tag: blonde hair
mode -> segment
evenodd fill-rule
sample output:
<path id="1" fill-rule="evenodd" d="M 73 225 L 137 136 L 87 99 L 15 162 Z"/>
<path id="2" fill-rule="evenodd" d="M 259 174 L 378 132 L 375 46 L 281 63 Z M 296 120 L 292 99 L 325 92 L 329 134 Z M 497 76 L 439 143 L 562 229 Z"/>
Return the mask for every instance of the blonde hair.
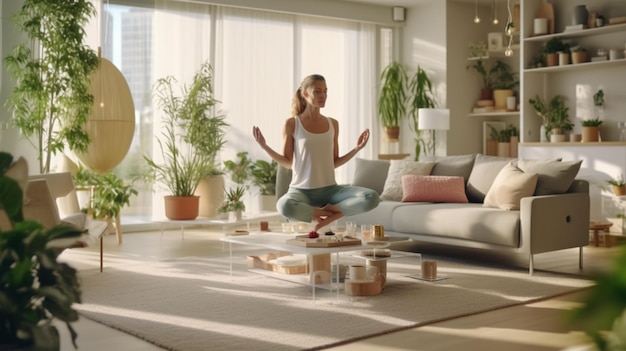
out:
<path id="1" fill-rule="evenodd" d="M 317 74 L 313 74 L 304 78 L 299 87 L 296 91 L 292 99 L 292 116 L 296 116 L 300 114 L 305 110 L 307 103 L 302 94 L 302 92 L 308 89 L 317 81 L 325 81 L 325 78 L 321 75 Z"/>

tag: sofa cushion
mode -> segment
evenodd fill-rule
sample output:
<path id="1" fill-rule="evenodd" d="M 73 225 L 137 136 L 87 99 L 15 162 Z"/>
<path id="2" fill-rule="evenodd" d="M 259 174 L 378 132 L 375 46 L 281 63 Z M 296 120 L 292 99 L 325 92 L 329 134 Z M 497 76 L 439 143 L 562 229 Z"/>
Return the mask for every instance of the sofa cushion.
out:
<path id="1" fill-rule="evenodd" d="M 429 175 L 435 164 L 434 162 L 422 162 L 402 160 L 391 160 L 383 191 L 381 197 L 384 200 L 401 201 L 402 197 L 402 175 Z"/>
<path id="2" fill-rule="evenodd" d="M 490 207 L 499 208 L 507 210 L 520 210 L 520 202 L 523 197 L 532 196 L 536 188 L 538 176 L 534 173 L 525 173 L 511 163 L 509 163 L 499 172 L 484 200 L 484 207 Z"/>
<path id="3" fill-rule="evenodd" d="M 527 173 L 537 173 L 538 177 L 537 184 L 534 195 L 549 195 L 566 193 L 573 182 L 581 166 L 582 160 L 574 161 L 539 160 L 528 160 L 520 159 L 517 163 L 519 169 Z"/>
<path id="4" fill-rule="evenodd" d="M 460 203 L 468 203 L 465 191 L 464 181 L 462 177 L 443 176 L 402 175 L 402 191 L 403 193 L 402 202 L 437 202 Z"/>
<path id="5" fill-rule="evenodd" d="M 474 162 L 475 154 L 467 154 L 469 155 L 445 156 L 425 156 L 422 160 L 422 162 L 435 162 L 436 164 L 431 171 L 431 175 L 454 176 L 462 176 L 466 185 L 469 178 Z"/>
<path id="6" fill-rule="evenodd" d="M 379 194 L 382 194 L 390 165 L 389 161 L 383 160 L 372 160 L 356 158 L 355 169 L 355 173 L 353 178 L 352 185 L 364 187 L 374 190 Z"/>
<path id="7" fill-rule="evenodd" d="M 475 203 L 482 203 L 498 174 L 505 166 L 515 160 L 514 158 L 493 156 L 477 154 L 467 183 L 466 191 L 468 200 Z"/>
<path id="8" fill-rule="evenodd" d="M 520 247 L 520 211 L 505 211 L 498 209 L 484 207 L 480 204 L 468 203 L 464 204 L 452 203 L 403 203 L 411 206 L 397 206 L 390 212 L 392 217 L 390 221 L 393 222 L 393 232 L 399 235 L 406 233 L 418 235 L 427 235 L 430 242 L 447 242 L 443 239 L 453 238 L 462 241 L 474 242 L 511 247 Z M 441 236 L 441 241 L 437 238 Z"/>

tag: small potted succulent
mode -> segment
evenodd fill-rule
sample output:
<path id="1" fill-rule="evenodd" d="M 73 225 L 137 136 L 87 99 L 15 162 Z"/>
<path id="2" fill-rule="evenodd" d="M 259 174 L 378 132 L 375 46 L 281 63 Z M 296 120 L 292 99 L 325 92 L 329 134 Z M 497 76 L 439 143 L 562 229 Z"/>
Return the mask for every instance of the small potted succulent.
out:
<path id="1" fill-rule="evenodd" d="M 606 182 L 610 185 L 612 186 L 613 193 L 618 196 L 621 196 L 626 195 L 626 182 L 624 179 L 623 175 L 621 175 L 616 178 L 610 179 L 609 178 Z"/>

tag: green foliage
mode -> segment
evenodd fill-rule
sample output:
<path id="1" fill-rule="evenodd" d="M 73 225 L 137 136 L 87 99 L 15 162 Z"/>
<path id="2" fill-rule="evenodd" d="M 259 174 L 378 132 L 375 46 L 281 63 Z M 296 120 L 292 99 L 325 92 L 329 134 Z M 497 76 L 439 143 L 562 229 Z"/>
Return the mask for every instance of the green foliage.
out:
<path id="1" fill-rule="evenodd" d="M 624 312 L 626 308 L 626 246 L 622 246 L 617 256 L 608 270 L 593 274 L 594 285 L 580 307 L 576 308 L 569 313 L 570 321 L 584 329 L 591 338 L 599 350 L 623 350 L 624 320 Z"/>
<path id="2" fill-rule="evenodd" d="M 597 107 L 604 107 L 605 103 L 604 98 L 604 93 L 602 89 L 600 89 L 595 93 L 593 97 L 594 105 Z"/>
<path id="3" fill-rule="evenodd" d="M 154 85 L 155 97 L 159 106 L 165 114 L 163 121 L 164 125 L 161 137 L 157 139 L 164 161 L 160 163 L 155 162 L 153 158 L 145 155 L 144 159 L 149 167 L 149 171 L 142 177 L 149 182 L 158 181 L 165 185 L 172 196 L 193 196 L 200 180 L 215 171 L 215 154 L 209 151 L 214 147 L 223 143 L 212 144 L 206 142 L 205 138 L 209 138 L 212 134 L 207 135 L 189 130 L 205 121 L 216 101 L 212 97 L 213 90 L 211 81 L 212 71 L 208 63 L 204 63 L 194 77 L 190 86 L 184 85 L 180 88 L 181 95 L 177 96 L 173 91 L 177 83 L 175 78 L 171 76 L 159 79 Z M 225 126 L 222 117 L 218 116 L 213 126 Z"/>
<path id="4" fill-rule="evenodd" d="M 408 88 L 408 92 L 410 96 L 410 115 L 412 123 L 412 128 L 416 136 L 415 159 L 418 160 L 421 153 L 422 148 L 427 148 L 426 141 L 421 136 L 418 123 L 418 110 L 421 108 L 433 108 L 437 106 L 433 96 L 432 83 L 425 70 L 418 66 L 415 74 L 411 77 Z"/>
<path id="5" fill-rule="evenodd" d="M 548 103 L 544 102 L 540 96 L 536 94 L 536 97 L 529 99 L 530 104 L 532 105 L 536 112 L 543 120 L 543 124 L 546 128 L 546 134 L 552 129 L 562 129 L 566 131 L 571 131 L 574 125 L 569 119 L 569 108 L 565 106 L 564 97 L 560 95 L 555 95 Z"/>
<path id="6" fill-rule="evenodd" d="M 224 161 L 224 164 L 226 172 L 231 178 L 234 182 L 241 185 L 245 185 L 249 179 L 251 175 L 251 165 L 253 164 L 252 160 L 248 157 L 248 153 L 246 151 L 237 153 L 237 162 L 230 160 Z"/>
<path id="7" fill-rule="evenodd" d="M 557 37 L 553 37 L 546 42 L 543 49 L 544 53 L 548 54 L 552 53 L 567 52 L 569 51 L 570 45 L 564 42 L 564 41 Z"/>
<path id="8" fill-rule="evenodd" d="M 7 68 L 16 84 L 9 99 L 5 102 L 13 112 L 12 122 L 38 151 L 39 169 L 40 173 L 49 173 L 52 157 L 67 146 L 70 150 L 86 151 L 90 141 L 88 134 L 83 129 L 93 103 L 93 96 L 89 93 L 90 75 L 96 68 L 99 62 L 96 52 L 82 43 L 85 36 L 84 27 L 96 12 L 91 2 L 86 0 L 65 1 L 51 0 L 25 0 L 21 10 L 14 15 L 15 22 L 29 39 L 13 49 L 5 59 Z"/>
<path id="9" fill-rule="evenodd" d="M 245 187 L 240 185 L 235 188 L 231 188 L 225 192 L 225 201 L 218 209 L 218 213 L 223 213 L 240 210 L 243 211 L 245 210 L 245 205 L 242 199 L 245 193 Z"/>
<path id="10" fill-rule="evenodd" d="M 503 129 L 498 130 L 490 124 L 487 124 L 490 130 L 490 134 L 491 138 L 499 142 L 510 142 L 511 137 L 519 136 L 519 132 L 517 127 L 515 125 L 511 124 L 507 127 Z"/>
<path id="11" fill-rule="evenodd" d="M 583 127 L 597 127 L 601 125 L 602 125 L 603 121 L 598 118 L 600 117 L 597 117 L 593 119 L 583 120 L 581 123 Z"/>
<path id="12" fill-rule="evenodd" d="M 401 63 L 395 62 L 391 62 L 383 71 L 380 76 L 381 88 L 378 100 L 378 110 L 379 116 L 384 127 L 398 126 L 401 119 L 405 117 L 406 111 L 406 102 L 407 98 L 406 91 L 408 76 L 404 67 Z"/>
<path id="13" fill-rule="evenodd" d="M 616 178 L 607 180 L 606 182 L 611 185 L 616 186 L 622 186 L 626 185 L 626 181 L 624 179 L 623 175 L 621 175 Z"/>
<path id="14" fill-rule="evenodd" d="M 30 350 L 60 350 L 60 342 L 58 330 L 51 322 L 55 319 L 65 322 L 75 348 L 77 335 L 70 323 L 78 320 L 79 316 L 71 305 L 81 302 L 81 289 L 76 270 L 67 264 L 58 262 L 57 257 L 58 251 L 49 245 L 55 240 L 77 238 L 81 235 L 79 230 L 64 226 L 57 226 L 47 231 L 37 221 L 25 221 L 17 216 L 11 216 L 12 230 L 0 231 L 0 340 L 7 345 L 17 347 L 24 347 Z M 3 175 L 0 178 L 0 202 L 6 212 L 16 212 L 17 207 L 21 210 L 23 193 L 16 181 Z M 5 153 L 0 153 L 0 166 L 4 175 L 8 160 L 11 164 L 12 156 Z"/>
<path id="15" fill-rule="evenodd" d="M 4 210 L 10 222 L 13 223 L 20 222 L 24 220 L 22 209 L 23 205 L 23 200 L 22 191 L 17 181 L 9 177 L 4 176 L 6 171 L 12 166 L 13 161 L 13 157 L 11 154 L 4 152 L 0 152 L 0 174 L 4 175 L 0 177 L 0 210 Z"/>
<path id="16" fill-rule="evenodd" d="M 93 188 L 93 195 L 91 207 L 94 218 L 116 218 L 124 206 L 130 205 L 130 197 L 138 194 L 138 191 L 134 188 L 132 184 L 126 184 L 124 180 L 119 178 L 114 173 L 99 174 L 91 171 L 85 168 L 81 167 L 73 177 L 76 186 Z"/>
<path id="17" fill-rule="evenodd" d="M 473 62 L 473 64 L 466 67 L 467 69 L 472 68 L 481 75 L 483 85 L 483 89 L 493 89 L 494 78 L 491 71 L 487 66 L 485 60 L 479 58 Z"/>
<path id="18" fill-rule="evenodd" d="M 490 75 L 492 78 L 492 85 L 491 85 L 493 89 L 503 89 L 505 90 L 514 89 L 519 85 L 519 80 L 516 74 L 508 64 L 498 59 L 490 70 Z"/>
<path id="19" fill-rule="evenodd" d="M 253 180 L 253 183 L 261 189 L 261 195 L 276 195 L 276 181 L 278 166 L 277 162 L 273 160 L 270 162 L 263 160 L 258 160 L 250 164 L 249 170 Z"/>

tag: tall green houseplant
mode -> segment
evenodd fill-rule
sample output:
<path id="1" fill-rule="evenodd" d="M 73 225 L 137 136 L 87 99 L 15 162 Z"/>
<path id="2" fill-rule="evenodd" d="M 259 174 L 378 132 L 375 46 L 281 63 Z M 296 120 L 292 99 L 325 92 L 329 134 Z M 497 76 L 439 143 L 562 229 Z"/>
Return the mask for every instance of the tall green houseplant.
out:
<path id="1" fill-rule="evenodd" d="M 412 124 L 412 128 L 416 135 L 415 156 L 415 160 L 419 160 L 419 158 L 423 148 L 427 148 L 427 141 L 422 138 L 418 123 L 418 110 L 421 108 L 436 108 L 436 103 L 433 96 L 432 83 L 425 70 L 418 66 L 416 72 L 411 78 L 408 88 L 410 104 L 410 113 Z"/>
<path id="2" fill-rule="evenodd" d="M 399 129 L 400 119 L 405 118 L 406 111 L 407 93 L 406 93 L 408 78 L 405 68 L 402 64 L 394 61 L 385 68 L 380 76 L 380 81 L 381 85 L 378 100 L 378 112 L 381 122 L 387 133 L 389 139 L 397 139 L 399 135 Z"/>
<path id="3" fill-rule="evenodd" d="M 7 103 L 13 114 L 13 123 L 38 151 L 39 169 L 40 173 L 49 173 L 53 156 L 67 145 L 71 151 L 86 151 L 90 141 L 89 137 L 83 128 L 93 103 L 93 96 L 89 93 L 90 75 L 97 67 L 99 61 L 96 52 L 83 43 L 85 35 L 84 27 L 95 13 L 95 8 L 89 0 L 60 1 L 56 0 L 25 0 L 21 10 L 14 15 L 15 24 L 29 37 L 25 42 L 17 46 L 5 59 L 6 65 L 16 84 Z"/>
<path id="4" fill-rule="evenodd" d="M 171 76 L 159 79 L 154 86 L 156 100 L 158 105 L 164 112 L 162 136 L 157 139 L 164 161 L 157 161 L 152 157 L 146 155 L 144 158 L 150 168 L 146 178 L 162 183 L 169 191 L 170 195 L 185 197 L 193 196 L 197 186 L 201 179 L 213 170 L 215 155 L 205 151 L 208 149 L 201 150 L 202 145 L 206 145 L 204 139 L 206 135 L 190 129 L 198 126 L 207 114 L 210 114 L 215 102 L 212 96 L 211 70 L 209 63 L 203 63 L 200 69 L 196 73 L 191 84 L 180 87 L 180 95 L 176 95 L 177 80 Z"/>

